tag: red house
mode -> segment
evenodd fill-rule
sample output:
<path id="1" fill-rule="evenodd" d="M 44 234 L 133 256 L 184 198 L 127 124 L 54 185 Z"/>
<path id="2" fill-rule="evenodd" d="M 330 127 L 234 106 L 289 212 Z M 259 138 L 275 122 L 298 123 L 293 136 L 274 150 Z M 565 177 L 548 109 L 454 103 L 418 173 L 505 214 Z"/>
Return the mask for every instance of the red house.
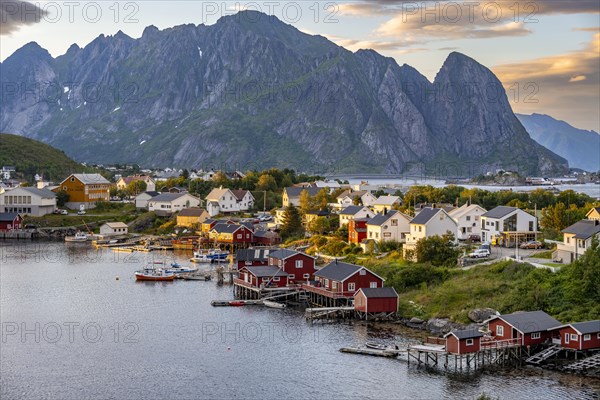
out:
<path id="1" fill-rule="evenodd" d="M 237 267 L 238 271 L 244 267 L 253 266 L 264 266 L 268 265 L 269 260 L 268 258 L 269 252 L 274 250 L 272 250 L 261 248 L 251 248 L 247 249 L 238 249 L 236 253 L 236 257 Z"/>
<path id="2" fill-rule="evenodd" d="M 445 348 L 447 352 L 454 354 L 465 354 L 481 351 L 481 339 L 484 335 L 482 333 L 476 330 L 457 330 L 447 333 L 444 337 L 446 340 Z"/>
<path id="3" fill-rule="evenodd" d="M 356 292 L 362 288 L 379 288 L 383 287 L 384 279 L 375 274 L 366 268 L 361 266 L 338 261 L 334 261 L 324 267 L 314 274 L 318 289 L 319 294 L 323 294 L 332 297 L 353 297 Z M 311 290 L 309 285 L 306 289 Z"/>
<path id="4" fill-rule="evenodd" d="M 348 242 L 358 244 L 362 243 L 363 240 L 367 238 L 367 228 L 366 224 L 369 219 L 367 218 L 363 218 L 359 219 L 355 219 L 348 222 Z"/>
<path id="5" fill-rule="evenodd" d="M 0 231 L 9 231 L 13 230 L 22 229 L 23 222 L 23 218 L 17 213 L 0 213 Z"/>
<path id="6" fill-rule="evenodd" d="M 209 237 L 211 241 L 215 241 L 219 243 L 223 243 L 241 245 L 250 245 L 253 241 L 253 231 L 244 225 L 226 224 L 219 224 L 221 223 L 215 225 L 209 233 Z"/>
<path id="7" fill-rule="evenodd" d="M 264 287 L 284 287 L 288 285 L 288 274 L 277 267 L 273 266 L 257 266 L 253 267 L 244 267 L 239 271 L 241 280 L 253 287 L 257 288 Z"/>
<path id="8" fill-rule="evenodd" d="M 395 313 L 398 309 L 398 295 L 394 288 L 390 287 L 379 287 L 377 288 L 360 288 L 354 295 L 354 304 L 355 310 L 361 312 L 369 314 L 370 313 Z"/>
<path id="9" fill-rule="evenodd" d="M 254 243 L 258 245 L 273 246 L 281 243 L 282 241 L 280 236 L 277 232 L 269 231 L 258 230 L 254 232 Z"/>
<path id="10" fill-rule="evenodd" d="M 506 340 L 512 340 L 516 343 L 526 346 L 540 344 L 551 338 L 552 334 L 550 330 L 562 325 L 561 323 L 543 311 L 535 311 L 531 312 L 521 312 L 491 317 L 487 322 L 489 329 L 497 341 Z"/>
<path id="11" fill-rule="evenodd" d="M 600 320 L 595 320 L 593 321 L 581 322 L 563 325 L 551 330 L 555 333 L 560 333 L 561 347 L 577 350 L 587 350 L 600 348 Z"/>
<path id="12" fill-rule="evenodd" d="M 269 253 L 269 265 L 277 266 L 288 274 L 288 278 L 290 282 L 301 282 L 311 279 L 315 272 L 315 258 L 306 254 L 287 249 L 279 249 Z"/>

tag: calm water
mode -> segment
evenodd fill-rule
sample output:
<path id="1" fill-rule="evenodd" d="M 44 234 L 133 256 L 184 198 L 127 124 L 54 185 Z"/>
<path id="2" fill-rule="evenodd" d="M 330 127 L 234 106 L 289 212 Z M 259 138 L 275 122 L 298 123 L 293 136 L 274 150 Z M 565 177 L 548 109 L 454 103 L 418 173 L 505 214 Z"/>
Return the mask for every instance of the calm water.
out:
<path id="1" fill-rule="evenodd" d="M 97 251 L 78 244 L 67 246 L 61 243 L 0 243 L 0 278 L 1 288 L 0 317 L 2 324 L 0 395 L 1 399 L 30 399 L 37 398 L 70 399 L 204 398 L 217 399 L 253 398 L 268 399 L 294 398 L 303 399 L 339 398 L 406 399 L 474 398 L 484 392 L 503 399 L 598 399 L 599 380 L 545 372 L 487 373 L 468 377 L 429 372 L 408 365 L 405 361 L 342 354 L 337 350 L 342 346 L 359 344 L 372 337 L 401 343 L 411 339 L 362 325 L 308 325 L 299 311 L 266 309 L 261 307 L 215 308 L 210 306 L 211 299 L 232 299 L 232 289 L 226 286 L 220 288 L 213 282 L 136 283 L 131 275 L 151 256 Z M 186 254 L 169 255 L 167 259 L 185 261 Z"/>

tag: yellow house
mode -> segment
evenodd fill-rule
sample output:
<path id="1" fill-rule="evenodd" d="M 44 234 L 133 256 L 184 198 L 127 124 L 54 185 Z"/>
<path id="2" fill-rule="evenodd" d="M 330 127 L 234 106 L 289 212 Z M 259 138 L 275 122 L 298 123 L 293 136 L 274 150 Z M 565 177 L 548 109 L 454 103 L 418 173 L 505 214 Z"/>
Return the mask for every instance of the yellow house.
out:
<path id="1" fill-rule="evenodd" d="M 83 208 L 94 208 L 96 203 L 102 201 L 109 201 L 110 197 L 110 189 L 111 183 L 99 174 L 72 174 L 60 183 L 58 187 L 52 190 L 55 192 L 63 191 L 70 195 L 66 206 L 73 209 L 77 209 L 83 206 Z"/>
<path id="2" fill-rule="evenodd" d="M 600 220 L 600 207 L 594 207 L 596 208 L 593 208 L 586 214 L 586 218 L 589 220 Z"/>
<path id="3" fill-rule="evenodd" d="M 199 208 L 186 208 L 181 211 L 177 216 L 177 225 L 181 227 L 193 228 L 194 229 L 199 229 L 204 222 L 209 218 L 208 212 L 206 210 Z"/>

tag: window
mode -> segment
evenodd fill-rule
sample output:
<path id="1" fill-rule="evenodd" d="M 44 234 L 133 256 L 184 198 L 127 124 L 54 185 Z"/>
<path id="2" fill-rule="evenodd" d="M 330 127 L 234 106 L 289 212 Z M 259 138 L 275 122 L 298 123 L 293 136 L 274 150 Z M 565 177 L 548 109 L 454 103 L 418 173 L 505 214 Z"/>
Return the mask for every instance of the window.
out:
<path id="1" fill-rule="evenodd" d="M 398 220 L 394 219 L 391 220 L 391 225 L 394 226 L 398 226 Z"/>
<path id="2" fill-rule="evenodd" d="M 366 271 L 365 269 L 361 269 L 359 273 L 359 275 L 364 275 L 362 276 L 366 275 Z"/>
<path id="3" fill-rule="evenodd" d="M 597 339 L 600 339 L 600 332 L 598 333 L 597 334 Z"/>
<path id="4" fill-rule="evenodd" d="M 570 244 L 570 238 L 568 235 L 566 238 L 566 244 Z"/>
<path id="5" fill-rule="evenodd" d="M 583 338 L 584 341 L 587 341 L 591 340 L 591 335 L 589 334 L 585 334 Z"/>
<path id="6" fill-rule="evenodd" d="M 280 277 L 274 277 L 273 280 L 275 282 L 279 282 L 280 281 Z"/>
<path id="7" fill-rule="evenodd" d="M 348 291 L 354 291 L 355 289 L 355 283 L 349 283 L 348 286 Z"/>
<path id="8" fill-rule="evenodd" d="M 423 227 L 419 226 L 418 231 L 421 232 L 422 232 L 422 228 Z"/>
<path id="9" fill-rule="evenodd" d="M 532 333 L 531 336 L 532 339 L 540 339 L 541 335 L 540 332 L 534 332 L 536 333 Z"/>
<path id="10" fill-rule="evenodd" d="M 336 290 L 337 288 L 337 282 L 333 281 L 335 282 L 332 282 L 332 289 Z"/>
<path id="11" fill-rule="evenodd" d="M 324 284 L 325 287 L 328 287 L 329 285 L 329 279 L 325 279 Z"/>
<path id="12" fill-rule="evenodd" d="M 468 346 L 472 346 L 474 344 L 474 340 L 472 339 L 467 339 L 466 341 L 466 345 Z"/>
<path id="13" fill-rule="evenodd" d="M 497 335 L 498 336 L 502 336 L 504 335 L 504 331 L 503 326 L 498 326 L 496 331 Z"/>
<path id="14" fill-rule="evenodd" d="M 295 275 L 293 274 L 289 274 L 288 277 L 288 279 L 292 280 L 295 279 Z"/>
<path id="15" fill-rule="evenodd" d="M 568 344 L 569 342 L 570 335 L 567 333 L 565 333 L 565 343 Z"/>
<path id="16" fill-rule="evenodd" d="M 471 217 L 470 216 L 466 216 L 466 221 L 470 221 L 471 219 Z"/>
<path id="17" fill-rule="evenodd" d="M 370 282 L 370 288 L 377 288 L 378 286 L 377 287 L 377 282 Z"/>
<path id="18" fill-rule="evenodd" d="M 303 277 L 305 279 L 309 279 L 310 278 L 310 274 L 304 274 Z"/>
<path id="19" fill-rule="evenodd" d="M 303 260 L 296 260 L 295 264 L 296 268 L 302 268 L 303 266 Z"/>
<path id="20" fill-rule="evenodd" d="M 240 239 L 242 239 L 243 235 L 241 234 L 237 234 L 237 238 Z"/>
<path id="21" fill-rule="evenodd" d="M 570 336 L 570 340 L 573 341 L 578 341 L 578 336 L 575 334 L 571 334 Z"/>
<path id="22" fill-rule="evenodd" d="M 533 232 L 534 230 L 534 223 L 533 221 L 529 221 L 529 231 Z"/>

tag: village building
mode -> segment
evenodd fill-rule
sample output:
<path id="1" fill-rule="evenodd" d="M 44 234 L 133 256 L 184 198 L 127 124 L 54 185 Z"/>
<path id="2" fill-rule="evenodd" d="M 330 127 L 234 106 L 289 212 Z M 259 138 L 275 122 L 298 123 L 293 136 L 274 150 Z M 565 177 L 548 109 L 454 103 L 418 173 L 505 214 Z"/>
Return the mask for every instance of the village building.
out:
<path id="1" fill-rule="evenodd" d="M 284 287 L 289 284 L 289 276 L 286 272 L 275 266 L 268 266 L 243 266 L 239 272 L 240 275 L 239 280 L 243 282 L 247 285 L 254 288 L 265 288 Z"/>
<path id="2" fill-rule="evenodd" d="M 306 212 L 303 216 L 303 224 L 307 230 L 310 226 L 310 224 L 314 222 L 318 217 L 330 218 L 332 214 L 327 210 L 318 210 L 316 211 L 310 211 Z"/>
<path id="3" fill-rule="evenodd" d="M 600 349 L 600 320 L 580 322 L 562 325 L 552 329 L 552 332 L 560 336 L 560 346 L 564 348 L 583 351 L 584 350 L 589 350 Z"/>
<path id="4" fill-rule="evenodd" d="M 194 229 L 200 229 L 203 222 L 209 218 L 209 215 L 207 211 L 201 208 L 195 207 L 187 208 L 180 211 L 177 216 L 177 226 L 189 228 Z"/>
<path id="5" fill-rule="evenodd" d="M 236 257 L 237 269 L 240 270 L 244 267 L 257 266 L 264 266 L 269 265 L 269 253 L 275 250 L 272 249 L 261 248 L 250 248 L 246 249 L 238 249 L 236 253 Z"/>
<path id="6" fill-rule="evenodd" d="M 356 312 L 362 317 L 368 320 L 370 316 L 389 315 L 397 312 L 398 308 L 398 295 L 394 288 L 390 287 L 366 288 L 361 287 L 354 295 L 354 307 Z"/>
<path id="7" fill-rule="evenodd" d="M 457 224 L 444 209 L 438 208 L 425 208 L 416 216 L 410 221 L 410 232 L 406 237 L 406 242 L 403 248 L 404 257 L 408 258 L 408 252 L 416 249 L 418 241 L 424 239 L 435 236 L 442 236 L 448 233 L 455 235 L 457 231 Z M 456 242 L 456 238 L 453 240 Z"/>
<path id="8" fill-rule="evenodd" d="M 355 219 L 351 220 L 348 224 L 348 242 L 353 243 L 359 245 L 367 238 L 367 224 L 370 219 L 368 218 L 361 218 L 359 219 Z"/>
<path id="9" fill-rule="evenodd" d="M 563 230 L 563 242 L 558 244 L 556 252 L 553 255 L 553 259 L 559 261 L 566 263 L 572 263 L 581 257 L 591 245 L 594 237 L 600 239 L 600 220 L 581 220 Z"/>
<path id="10" fill-rule="evenodd" d="M 401 199 L 397 196 L 385 195 L 379 197 L 372 205 L 373 210 L 377 213 L 385 214 L 387 212 L 392 210 L 396 206 L 401 205 Z"/>
<path id="11" fill-rule="evenodd" d="M 365 206 L 350 205 L 345 208 L 339 213 L 339 226 L 341 227 L 347 225 L 351 220 L 358 219 L 371 218 L 375 216 L 375 213 Z"/>
<path id="12" fill-rule="evenodd" d="M 136 196 L 134 201 L 137 209 L 148 209 L 148 202 L 153 198 L 157 197 L 160 193 L 156 191 L 146 191 Z"/>
<path id="13" fill-rule="evenodd" d="M 217 223 L 209 232 L 209 239 L 214 242 L 225 244 L 230 244 L 238 246 L 247 247 L 253 242 L 253 231 L 244 225 L 236 224 L 231 224 Z"/>
<path id="14" fill-rule="evenodd" d="M 98 202 L 108 202 L 110 199 L 110 189 L 111 183 L 99 174 L 72 174 L 60 183 L 58 187 L 54 190 L 55 192 L 62 191 L 66 192 L 70 198 L 65 205 L 69 208 L 74 209 L 87 209 L 94 208 Z"/>
<path id="15" fill-rule="evenodd" d="M 315 282 L 311 284 L 303 285 L 306 290 L 320 295 L 336 299 L 340 298 L 347 299 L 353 298 L 355 293 L 362 288 L 379 288 L 383 287 L 384 279 L 364 267 L 339 261 L 333 261 L 315 273 Z"/>
<path id="16" fill-rule="evenodd" d="M 371 219 L 366 223 L 367 231 L 367 239 L 372 240 L 378 243 L 385 241 L 405 242 L 406 238 L 410 231 L 411 218 L 405 214 L 395 210 L 385 212 L 385 214 L 381 212 Z"/>
<path id="17" fill-rule="evenodd" d="M 344 209 L 350 206 L 356 205 L 356 203 L 363 206 L 368 207 L 372 206 L 376 202 L 376 198 L 370 191 L 364 190 L 353 191 L 351 190 L 346 190 L 336 197 L 337 203 L 334 204 L 335 208 L 340 209 Z"/>
<path id="18" fill-rule="evenodd" d="M 122 222 L 108 222 L 100 226 L 100 235 L 105 236 L 124 235 L 128 234 L 128 225 Z"/>
<path id="19" fill-rule="evenodd" d="M 269 253 L 269 265 L 274 265 L 286 272 L 290 282 L 303 282 L 311 279 L 315 273 L 315 258 L 307 254 L 287 249 L 279 249 Z"/>
<path id="20" fill-rule="evenodd" d="M 185 208 L 198 207 L 200 203 L 200 199 L 187 193 L 162 193 L 148 201 L 148 210 L 154 212 L 158 215 L 163 216 L 171 215 L 184 209 Z"/>
<path id="21" fill-rule="evenodd" d="M 10 213 L 2 212 L 0 215 L 0 231 L 5 232 L 22 229 L 23 225 L 23 217 L 17 213 Z"/>
<path id="22" fill-rule="evenodd" d="M 272 246 L 280 244 L 282 241 L 281 236 L 276 232 L 269 230 L 256 230 L 254 233 L 254 242 L 256 245 L 267 246 Z"/>
<path id="23" fill-rule="evenodd" d="M 481 215 L 481 219 L 482 241 L 489 241 L 493 244 L 497 244 L 512 247 L 519 243 L 525 242 L 533 240 L 537 237 L 537 218 L 534 216 L 518 208 L 505 206 L 499 206 Z"/>
<path id="24" fill-rule="evenodd" d="M 600 207 L 594 207 L 586 214 L 586 218 L 589 220 L 600 220 Z"/>
<path id="25" fill-rule="evenodd" d="M 481 350 L 481 338 L 483 337 L 483 333 L 473 329 L 466 330 L 454 330 L 443 336 L 446 340 L 445 349 L 448 353 L 455 354 L 465 354 L 477 352 Z"/>
<path id="26" fill-rule="evenodd" d="M 456 238 L 459 240 L 466 240 L 473 236 L 481 237 L 481 224 L 480 220 L 482 215 L 488 211 L 482 207 L 475 204 L 470 205 L 466 203 L 466 204 L 458 208 L 453 209 L 448 213 L 457 224 Z"/>
<path id="27" fill-rule="evenodd" d="M 292 187 L 288 187 L 283 189 L 282 198 L 283 208 L 287 207 L 290 205 L 297 207 L 300 205 L 300 198 L 301 194 L 305 189 L 310 197 L 314 197 L 320 192 L 322 188 L 316 187 L 310 187 L 294 186 Z"/>
<path id="28" fill-rule="evenodd" d="M 207 211 L 211 217 L 218 215 L 218 214 L 233 213 L 241 212 L 250 210 L 254 205 L 255 200 L 250 191 L 244 190 L 235 190 L 233 191 L 229 189 L 217 188 L 219 189 L 214 189 L 207 195 L 206 200 Z"/>
<path id="29" fill-rule="evenodd" d="M 20 187 L 6 191 L 0 194 L 0 211 L 7 213 L 18 213 L 23 216 L 28 215 L 35 217 L 40 217 L 48 214 L 52 214 L 56 209 L 57 202 L 55 193 L 47 189 L 41 189 L 30 187 Z"/>
<path id="30" fill-rule="evenodd" d="M 156 191 L 156 184 L 153 178 L 149 176 L 145 175 L 132 175 L 134 176 L 122 177 L 116 182 L 116 187 L 120 190 L 125 190 L 133 182 L 140 181 L 146 183 L 146 191 Z"/>
<path id="31" fill-rule="evenodd" d="M 551 330 L 562 325 L 561 323 L 543 311 L 533 311 L 531 312 L 521 312 L 495 316 L 487 320 L 488 325 L 488 329 L 495 338 L 496 341 L 506 341 L 525 346 L 540 344 L 552 339 L 552 334 Z"/>

